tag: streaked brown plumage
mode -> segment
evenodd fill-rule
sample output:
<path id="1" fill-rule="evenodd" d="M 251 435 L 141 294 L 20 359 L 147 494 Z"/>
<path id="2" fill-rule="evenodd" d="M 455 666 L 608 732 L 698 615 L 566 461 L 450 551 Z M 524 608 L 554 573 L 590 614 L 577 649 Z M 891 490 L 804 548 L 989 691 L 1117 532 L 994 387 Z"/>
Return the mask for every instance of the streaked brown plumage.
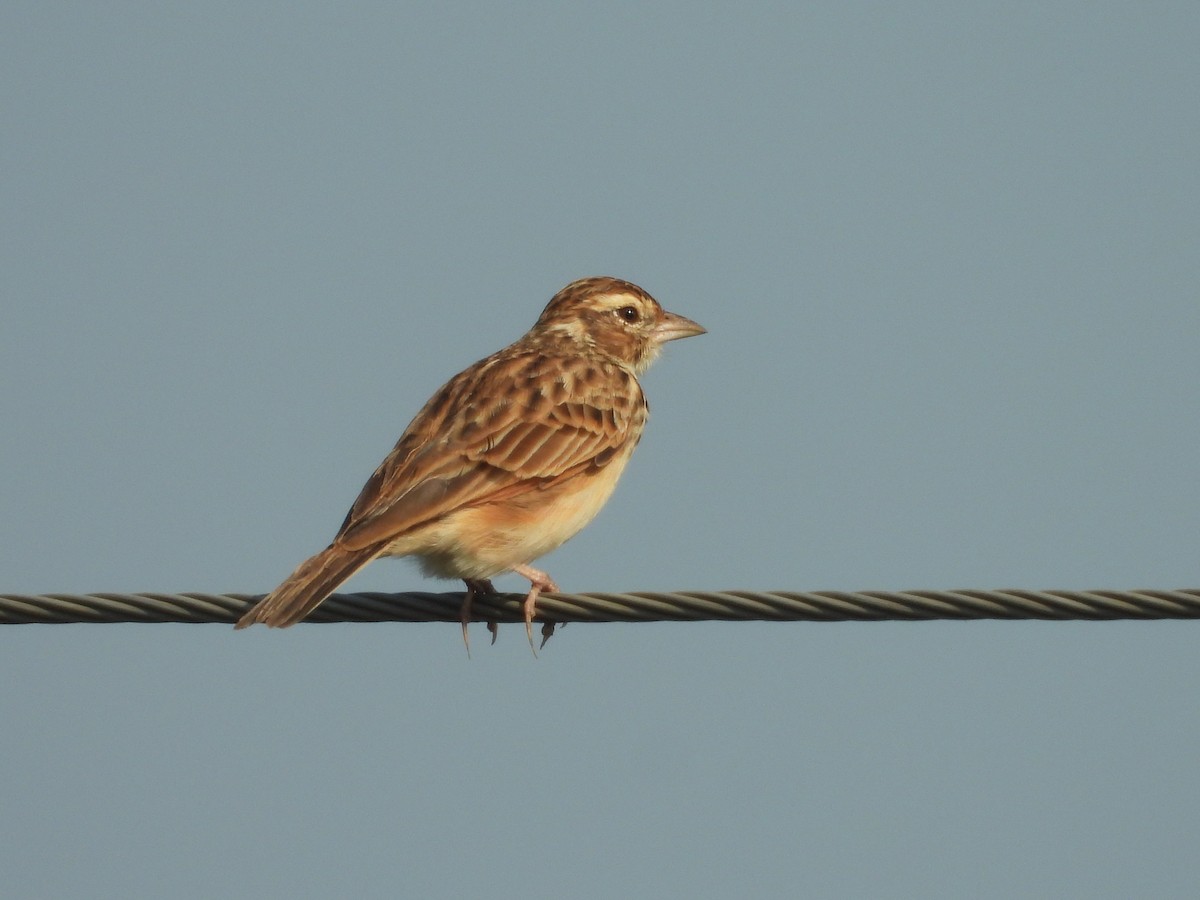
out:
<path id="1" fill-rule="evenodd" d="M 572 282 L 550 301 L 531 330 L 513 344 L 457 374 L 428 401 L 363 488 L 331 544 L 305 562 L 237 622 L 237 629 L 259 622 L 282 628 L 300 621 L 357 570 L 379 556 L 416 556 L 426 575 L 463 579 L 468 588 L 462 614 L 464 641 L 472 597 L 493 590 L 489 578 L 510 570 L 530 579 L 531 588 L 523 606 L 530 643 L 537 594 L 558 587 L 529 563 L 564 543 L 592 519 L 607 500 L 641 435 L 649 410 L 636 376 L 650 365 L 664 342 L 705 332 L 697 323 L 665 311 L 640 287 L 615 278 L 599 277 Z"/>

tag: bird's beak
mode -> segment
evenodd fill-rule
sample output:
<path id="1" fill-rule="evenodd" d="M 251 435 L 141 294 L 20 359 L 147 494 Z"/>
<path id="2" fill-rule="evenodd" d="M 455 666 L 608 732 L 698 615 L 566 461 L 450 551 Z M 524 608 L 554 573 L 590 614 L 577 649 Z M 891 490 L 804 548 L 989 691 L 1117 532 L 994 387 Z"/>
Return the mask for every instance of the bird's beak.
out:
<path id="1" fill-rule="evenodd" d="M 656 342 L 661 344 L 670 341 L 706 333 L 706 329 L 690 319 L 676 314 L 664 311 L 662 319 L 654 328 L 653 337 Z"/>

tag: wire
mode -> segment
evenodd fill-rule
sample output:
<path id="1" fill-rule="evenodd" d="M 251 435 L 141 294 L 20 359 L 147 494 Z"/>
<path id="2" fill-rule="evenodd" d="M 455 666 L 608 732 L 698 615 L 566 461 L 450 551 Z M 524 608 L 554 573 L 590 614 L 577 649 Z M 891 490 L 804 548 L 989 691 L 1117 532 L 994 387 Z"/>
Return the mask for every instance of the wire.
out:
<path id="1" fill-rule="evenodd" d="M 849 621 L 1005 619 L 1085 620 L 1200 618 L 1200 589 L 1154 590 L 963 590 L 768 592 L 746 590 L 612 593 L 544 594 L 537 601 L 537 620 L 558 622 L 735 621 Z M 262 595 L 189 593 L 124 593 L 0 595 L 0 624 L 73 623 L 232 623 Z M 332 595 L 307 618 L 306 622 L 459 621 L 463 592 L 445 593 L 361 593 Z M 477 597 L 472 608 L 475 621 L 520 622 L 522 593 Z"/>

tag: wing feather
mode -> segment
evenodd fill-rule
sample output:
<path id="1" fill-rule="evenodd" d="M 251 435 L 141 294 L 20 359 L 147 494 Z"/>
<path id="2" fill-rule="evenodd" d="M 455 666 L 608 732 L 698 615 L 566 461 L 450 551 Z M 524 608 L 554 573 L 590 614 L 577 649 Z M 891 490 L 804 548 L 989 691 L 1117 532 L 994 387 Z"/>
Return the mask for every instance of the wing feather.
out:
<path id="1" fill-rule="evenodd" d="M 605 465 L 631 439 L 636 441 L 645 418 L 645 402 L 636 381 L 617 366 L 589 360 L 564 359 L 510 348 L 465 370 L 436 394 L 408 427 L 396 446 L 368 481 L 347 516 L 335 542 L 350 550 L 392 540 L 457 509 L 486 503 L 542 487 L 580 471 Z M 554 386 L 545 392 L 539 385 Z"/>

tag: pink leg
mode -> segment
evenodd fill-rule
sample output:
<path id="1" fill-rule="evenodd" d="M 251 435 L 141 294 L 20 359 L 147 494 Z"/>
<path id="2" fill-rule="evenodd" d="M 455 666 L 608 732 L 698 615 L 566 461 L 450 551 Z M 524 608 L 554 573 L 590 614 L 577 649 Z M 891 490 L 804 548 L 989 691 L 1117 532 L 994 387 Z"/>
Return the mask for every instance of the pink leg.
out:
<path id="1" fill-rule="evenodd" d="M 463 580 L 467 588 L 460 614 L 464 644 L 470 657 L 468 625 L 471 620 L 472 603 L 475 596 L 480 595 L 488 595 L 496 593 L 495 589 L 489 580 L 484 579 L 476 580 Z M 495 639 L 495 633 L 492 627 L 492 623 L 489 623 L 489 630 L 493 630 L 493 644 Z"/>
<path id="2" fill-rule="evenodd" d="M 532 622 L 536 609 L 536 599 L 543 590 L 557 593 L 559 589 L 555 582 L 545 573 L 526 565 L 513 566 L 512 571 L 530 580 L 531 588 L 523 603 L 523 608 L 527 637 L 536 658 L 537 654 L 532 635 Z M 543 646 L 549 635 L 543 628 Z M 551 632 L 553 627 L 551 623 Z"/>

